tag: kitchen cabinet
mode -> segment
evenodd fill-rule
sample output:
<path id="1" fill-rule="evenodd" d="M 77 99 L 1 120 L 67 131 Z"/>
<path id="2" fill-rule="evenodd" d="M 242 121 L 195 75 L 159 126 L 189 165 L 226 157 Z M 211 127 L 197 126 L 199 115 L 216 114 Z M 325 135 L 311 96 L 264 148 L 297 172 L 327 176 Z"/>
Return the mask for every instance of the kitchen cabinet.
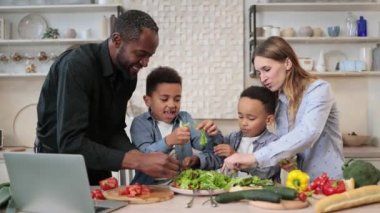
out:
<path id="1" fill-rule="evenodd" d="M 295 37 L 284 37 L 292 46 L 299 57 L 309 57 L 313 59 L 315 65 L 319 57 L 319 53 L 323 50 L 326 63 L 327 72 L 314 72 L 318 75 L 328 77 L 357 77 L 361 76 L 370 77 L 380 76 L 380 72 L 372 72 L 372 70 L 360 72 L 349 72 L 335 71 L 336 63 L 342 60 L 358 60 L 360 57 L 359 53 L 360 48 L 374 48 L 376 43 L 380 43 L 380 19 L 378 16 L 380 9 L 380 3 L 376 2 L 348 2 L 344 3 L 340 2 L 288 3 L 256 3 L 252 0 L 246 0 L 246 7 L 248 11 L 246 25 L 246 41 L 247 47 L 245 51 L 246 59 L 246 65 L 252 78 L 254 73 L 251 63 L 251 59 L 255 46 L 267 38 L 256 36 L 256 28 L 268 25 L 278 27 L 282 30 L 289 28 L 293 28 L 295 32 Z M 368 37 L 346 37 L 345 22 L 348 12 L 352 12 L 356 18 L 363 15 L 367 20 L 367 25 Z M 299 29 L 306 26 L 323 29 L 323 37 L 299 37 Z M 340 26 L 340 35 L 337 37 L 329 37 L 327 34 L 327 26 Z"/>
<path id="2" fill-rule="evenodd" d="M 0 183 L 7 182 L 9 181 L 9 179 L 5 163 L 4 159 L 0 159 Z"/>
<path id="3" fill-rule="evenodd" d="M 18 77 L 45 76 L 50 66 L 58 55 L 71 46 L 87 43 L 98 43 L 104 40 L 110 32 L 109 21 L 111 15 L 118 16 L 123 10 L 122 6 L 118 5 L 79 4 L 77 5 L 50 5 L 28 6 L 0 6 L 0 17 L 2 17 L 12 24 L 11 39 L 0 40 L 0 77 Z M 36 14 L 42 17 L 46 21 L 47 27 L 58 29 L 60 35 L 58 39 L 24 39 L 20 34 L 20 30 L 30 30 L 35 33 L 38 32 L 38 28 L 44 28 L 44 25 L 37 21 L 29 20 L 32 24 L 20 26 L 20 21 L 30 14 Z M 65 36 L 70 29 L 74 29 L 76 34 L 76 38 L 68 38 Z M 35 72 L 27 73 L 26 69 L 33 67 Z M 47 57 L 42 59 L 41 55 Z M 20 56 L 18 61 L 16 56 Z"/>

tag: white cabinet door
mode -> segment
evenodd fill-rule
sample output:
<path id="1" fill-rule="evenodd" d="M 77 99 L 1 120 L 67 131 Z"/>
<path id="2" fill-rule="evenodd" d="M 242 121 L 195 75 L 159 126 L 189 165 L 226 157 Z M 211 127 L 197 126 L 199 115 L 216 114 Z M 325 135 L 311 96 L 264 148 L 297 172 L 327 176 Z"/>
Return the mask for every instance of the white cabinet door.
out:
<path id="1" fill-rule="evenodd" d="M 7 182 L 9 182 L 9 179 L 5 163 L 6 162 L 2 159 L 0 159 L 0 183 Z"/>

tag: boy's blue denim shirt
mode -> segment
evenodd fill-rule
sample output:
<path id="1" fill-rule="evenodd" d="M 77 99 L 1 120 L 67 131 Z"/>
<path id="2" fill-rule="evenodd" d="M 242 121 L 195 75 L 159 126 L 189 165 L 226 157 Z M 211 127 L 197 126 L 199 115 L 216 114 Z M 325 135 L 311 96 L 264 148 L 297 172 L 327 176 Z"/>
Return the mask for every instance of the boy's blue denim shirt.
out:
<path id="1" fill-rule="evenodd" d="M 220 132 L 216 136 L 210 137 L 208 135 L 208 144 L 205 146 L 200 145 L 200 131 L 195 129 L 195 123 L 190 114 L 181 110 L 173 122 L 173 130 L 179 127 L 181 121 L 190 124 L 190 134 L 191 134 L 189 143 L 182 145 L 174 146 L 175 152 L 178 160 L 181 161 L 186 157 L 193 156 L 193 149 L 204 151 L 196 155 L 200 158 L 200 169 L 218 169 L 213 167 L 216 165 L 218 166 L 222 165 L 222 159 L 213 155 L 213 145 L 223 143 L 223 137 Z M 173 147 L 167 145 L 164 138 L 162 138 L 160 131 L 157 125 L 157 120 L 155 120 L 149 111 L 134 118 L 132 122 L 130 130 L 132 142 L 140 151 L 148 153 L 149 152 L 162 152 L 168 154 L 172 151 Z M 131 183 L 150 184 L 155 184 L 156 182 L 154 178 L 136 170 L 136 174 Z"/>
<path id="2" fill-rule="evenodd" d="M 248 173 L 253 176 L 258 176 L 261 178 L 272 179 L 278 181 L 280 181 L 280 167 L 277 165 L 273 166 L 264 168 L 257 168 L 259 167 L 248 169 L 243 171 Z M 259 150 L 264 147 L 278 139 L 278 137 L 277 136 L 266 129 L 263 133 L 261 133 L 257 139 L 253 142 L 254 144 L 252 152 L 253 153 L 258 150 Z M 224 143 L 228 144 L 236 151 L 238 148 L 242 140 L 243 135 L 241 131 L 235 131 L 237 132 L 233 132 L 224 138 Z"/>

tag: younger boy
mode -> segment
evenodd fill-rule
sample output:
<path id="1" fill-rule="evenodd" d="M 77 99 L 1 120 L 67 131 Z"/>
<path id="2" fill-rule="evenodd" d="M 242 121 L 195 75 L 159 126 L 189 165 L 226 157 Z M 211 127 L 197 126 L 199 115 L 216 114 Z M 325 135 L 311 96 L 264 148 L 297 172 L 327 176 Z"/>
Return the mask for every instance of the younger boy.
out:
<path id="1" fill-rule="evenodd" d="M 146 94 L 144 97 L 144 101 L 149 110 L 133 119 L 130 130 L 132 141 L 142 152 L 160 152 L 169 153 L 174 150 L 177 159 L 182 162 L 185 157 L 193 156 L 193 148 L 197 150 L 208 150 L 212 153 L 212 145 L 222 142 L 223 138 L 216 126 L 212 121 L 207 120 L 200 123 L 195 129 L 193 126 L 194 122 L 189 113 L 180 110 L 182 86 L 182 79 L 174 69 L 167 67 L 158 67 L 148 75 L 146 83 Z M 152 184 L 158 184 L 159 181 L 138 171 L 131 183 Z M 198 164 L 200 168 L 204 168 L 209 164 L 215 164 L 206 161 L 217 161 L 218 158 L 211 157 L 206 152 L 200 154 Z M 204 129 L 209 136 L 207 145 L 201 145 L 200 142 L 201 135 L 199 129 Z M 217 164 L 219 165 L 221 164 L 221 159 Z"/>
<path id="2" fill-rule="evenodd" d="M 276 140 L 278 137 L 267 130 L 267 125 L 272 123 L 274 120 L 274 116 L 277 98 L 275 93 L 264 87 L 252 86 L 246 89 L 241 93 L 238 105 L 238 117 L 240 130 L 232 133 L 224 138 L 224 143 L 215 146 L 214 151 L 217 156 L 227 157 L 236 152 L 243 153 L 252 153 L 257 150 Z M 241 171 L 247 173 L 252 176 L 260 176 L 258 177 L 279 180 L 280 169 L 279 165 L 274 167 L 262 168 L 253 168 Z"/>

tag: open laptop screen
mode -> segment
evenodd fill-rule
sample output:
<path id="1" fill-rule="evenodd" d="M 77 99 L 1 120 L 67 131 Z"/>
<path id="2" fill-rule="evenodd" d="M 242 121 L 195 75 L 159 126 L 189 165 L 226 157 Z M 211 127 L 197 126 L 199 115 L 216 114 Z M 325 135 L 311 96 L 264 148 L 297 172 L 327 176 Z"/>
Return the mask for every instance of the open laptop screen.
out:
<path id="1" fill-rule="evenodd" d="M 85 166 L 84 158 L 80 155 L 64 154 L 45 154 L 23 153 L 3 153 L 11 184 L 11 190 L 12 198 L 15 204 L 16 208 L 23 211 L 36 212 L 95 212 L 95 206 L 93 201 L 90 197 L 90 188 Z M 115 209 L 123 206 L 127 203 L 106 201 L 108 207 Z"/>

